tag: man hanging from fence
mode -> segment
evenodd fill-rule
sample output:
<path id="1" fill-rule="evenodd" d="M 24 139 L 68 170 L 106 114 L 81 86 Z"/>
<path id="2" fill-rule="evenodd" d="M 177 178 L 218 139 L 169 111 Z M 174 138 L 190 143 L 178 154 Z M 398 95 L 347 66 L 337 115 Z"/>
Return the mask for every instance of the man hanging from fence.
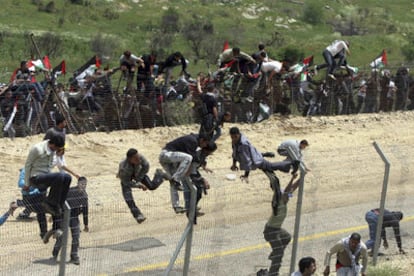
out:
<path id="1" fill-rule="evenodd" d="M 197 206 L 202 197 L 203 193 L 207 196 L 207 190 L 210 189 L 210 185 L 208 181 L 200 172 L 200 168 L 207 172 L 213 172 L 207 168 L 207 157 L 214 153 L 217 149 L 217 146 L 215 142 L 210 141 L 207 146 L 202 149 L 197 150 L 196 157 L 192 162 L 190 176 L 191 182 L 184 181 L 184 191 L 185 207 L 188 217 L 190 213 L 190 203 L 191 195 L 189 185 L 193 184 L 197 189 L 196 202 L 195 207 L 196 207 L 194 220 L 194 224 L 197 224 L 197 217 L 205 215 L 200 211 L 200 207 Z"/>
<path id="2" fill-rule="evenodd" d="M 120 67 L 123 74 L 124 78 L 131 77 L 132 77 L 137 69 L 137 65 L 142 66 L 144 66 L 144 61 L 140 58 L 131 53 L 131 51 L 127 50 L 121 56 L 119 61 L 120 63 Z"/>
<path id="3" fill-rule="evenodd" d="M 201 105 L 201 123 L 200 127 L 199 134 L 204 136 L 211 140 L 213 137 L 214 130 L 217 124 L 218 118 L 218 106 L 215 93 L 214 95 L 214 86 L 207 86 L 206 91 L 202 92 L 201 97 L 202 102 Z"/>
<path id="4" fill-rule="evenodd" d="M 271 260 L 271 264 L 268 271 L 262 271 L 262 275 L 275 276 L 281 275 L 279 271 L 281 267 L 284 252 L 291 239 L 291 235 L 286 230 L 281 227 L 287 215 L 287 204 L 289 200 L 288 191 L 292 190 L 294 186 L 298 186 L 300 179 L 294 181 L 298 174 L 296 173 L 293 174 L 289 183 L 283 193 L 281 190 L 279 180 L 273 172 L 266 171 L 266 174 L 270 180 L 271 187 L 273 191 L 272 204 L 272 213 L 265 226 L 263 234 L 266 241 L 270 244 L 272 251 L 269 256 L 269 260 Z"/>
<path id="5" fill-rule="evenodd" d="M 127 152 L 124 160 L 120 162 L 117 176 L 121 182 L 122 192 L 124 199 L 136 221 L 140 224 L 146 220 L 146 218 L 142 213 L 135 203 L 132 192 L 132 188 L 139 188 L 143 190 L 154 190 L 158 188 L 167 177 L 163 171 L 159 169 L 156 170 L 153 180 L 151 181 L 147 174 L 150 166 L 146 158 L 134 148 L 130 148 Z"/>
<path id="6" fill-rule="evenodd" d="M 165 74 L 164 81 L 163 93 L 165 94 L 170 86 L 170 79 L 172 74 L 172 70 L 176 67 L 181 65 L 182 70 L 181 71 L 180 75 L 189 75 L 186 71 L 188 61 L 184 57 L 181 52 L 176 52 L 167 57 L 167 58 L 164 62 L 159 64 L 159 74 L 163 73 Z"/>

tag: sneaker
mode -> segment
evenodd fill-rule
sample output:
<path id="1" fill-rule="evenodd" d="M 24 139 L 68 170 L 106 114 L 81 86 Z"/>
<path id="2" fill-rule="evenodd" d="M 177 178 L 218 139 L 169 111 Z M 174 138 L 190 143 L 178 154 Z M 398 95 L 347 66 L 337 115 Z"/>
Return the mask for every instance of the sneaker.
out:
<path id="1" fill-rule="evenodd" d="M 80 265 L 80 261 L 79 257 L 75 256 L 73 256 L 69 259 L 71 260 L 68 262 L 76 265 Z"/>
<path id="2" fill-rule="evenodd" d="M 265 157 L 274 158 L 275 157 L 275 153 L 271 152 L 266 152 L 262 153 L 262 156 Z"/>
<path id="3" fill-rule="evenodd" d="M 254 100 L 255 99 L 251 96 L 248 96 L 246 99 L 246 101 L 250 102 L 251 104 Z"/>
<path id="4" fill-rule="evenodd" d="M 12 215 L 13 217 L 14 212 L 18 207 L 17 203 L 13 201 L 13 202 L 10 203 L 9 207 L 9 211 L 10 215 Z"/>
<path id="5" fill-rule="evenodd" d="M 43 242 L 46 244 L 47 244 L 54 233 L 54 230 L 50 230 L 44 234 L 42 238 Z"/>
<path id="6" fill-rule="evenodd" d="M 144 190 L 142 191 L 146 191 L 148 188 L 148 187 L 141 183 L 137 183 L 135 182 L 131 184 L 131 188 L 138 188 Z"/>
<path id="7" fill-rule="evenodd" d="M 63 230 L 59 229 L 58 229 L 54 231 L 53 237 L 56 239 L 60 238 L 63 234 Z"/>
<path id="8" fill-rule="evenodd" d="M 328 74 L 328 77 L 332 79 L 332 80 L 336 80 L 336 77 L 332 74 Z"/>
<path id="9" fill-rule="evenodd" d="M 16 218 L 18 220 L 29 220 L 31 219 L 30 215 L 24 214 L 26 213 L 21 212 Z"/>
<path id="10" fill-rule="evenodd" d="M 41 206 L 42 206 L 46 214 L 47 213 L 48 213 L 54 216 L 60 216 L 61 214 L 61 210 L 58 208 L 49 204 L 48 202 L 44 201 L 42 203 L 41 201 Z"/>
<path id="11" fill-rule="evenodd" d="M 174 206 L 174 210 L 176 214 L 182 214 L 186 212 L 187 210 L 186 208 L 179 206 L 175 207 Z"/>
<path id="12" fill-rule="evenodd" d="M 173 179 L 172 180 L 171 178 L 170 183 L 175 189 L 179 191 L 183 191 L 184 190 L 183 187 L 180 182 L 177 181 Z"/>
<path id="13" fill-rule="evenodd" d="M 136 217 L 136 221 L 140 224 L 143 223 L 146 219 L 146 217 L 144 215 L 140 214 Z"/>
<path id="14" fill-rule="evenodd" d="M 205 213 L 200 211 L 196 211 L 196 217 L 200 217 L 205 215 Z"/>

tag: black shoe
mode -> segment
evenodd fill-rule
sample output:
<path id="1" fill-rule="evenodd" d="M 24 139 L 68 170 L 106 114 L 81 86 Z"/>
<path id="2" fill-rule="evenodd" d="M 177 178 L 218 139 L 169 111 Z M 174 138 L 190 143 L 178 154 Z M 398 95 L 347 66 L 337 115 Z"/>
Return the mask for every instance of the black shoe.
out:
<path id="1" fill-rule="evenodd" d="M 174 210 L 176 214 L 182 214 L 186 212 L 187 210 L 186 208 L 179 206 L 175 207 L 174 206 Z"/>
<path id="2" fill-rule="evenodd" d="M 76 265 L 80 265 L 80 260 L 78 256 L 72 256 L 70 259 L 69 263 L 75 264 Z"/>
<path id="3" fill-rule="evenodd" d="M 264 157 L 268 157 L 273 158 L 275 157 L 275 154 L 272 152 L 266 152 L 262 153 L 263 158 Z"/>
<path id="4" fill-rule="evenodd" d="M 60 208 L 53 206 L 47 202 L 46 201 L 42 201 L 44 202 L 41 202 L 41 206 L 42 206 L 46 214 L 47 213 L 48 213 L 54 216 L 60 216 L 61 214 L 62 213 Z"/>
<path id="5" fill-rule="evenodd" d="M 299 168 L 300 162 L 299 160 L 295 160 L 293 161 L 292 162 L 292 166 L 293 172 L 292 170 L 292 175 L 296 173 L 297 172 Z"/>
<path id="6" fill-rule="evenodd" d="M 136 221 L 140 224 L 143 223 L 146 219 L 146 217 L 144 215 L 140 214 L 136 217 Z"/>
<path id="7" fill-rule="evenodd" d="M 183 187 L 180 182 L 178 182 L 172 179 L 171 181 L 170 179 L 170 183 L 173 187 L 174 186 L 175 189 L 179 191 L 183 191 L 184 190 Z"/>

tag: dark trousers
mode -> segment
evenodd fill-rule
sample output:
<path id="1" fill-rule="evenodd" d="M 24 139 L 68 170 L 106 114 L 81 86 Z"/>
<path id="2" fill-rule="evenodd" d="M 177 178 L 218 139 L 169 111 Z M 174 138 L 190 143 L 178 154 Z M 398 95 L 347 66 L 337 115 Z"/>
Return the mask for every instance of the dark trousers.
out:
<path id="1" fill-rule="evenodd" d="M 31 212 L 35 212 L 37 217 L 38 224 L 39 224 L 41 238 L 47 231 L 47 222 L 45 213 L 43 208 L 41 204 L 45 199 L 46 198 L 45 194 L 36 194 L 34 195 L 23 195 L 23 200 L 17 200 L 17 203 L 19 207 L 23 207 L 24 206 L 29 213 Z"/>
<path id="2" fill-rule="evenodd" d="M 124 199 L 130 210 L 134 218 L 137 218 L 138 216 L 138 215 L 142 214 L 140 210 L 136 205 L 133 197 L 132 190 L 130 186 L 122 185 L 122 192 Z"/>
<path id="3" fill-rule="evenodd" d="M 151 179 L 146 175 L 145 176 L 141 182 L 150 190 L 155 190 L 161 185 L 163 181 L 162 177 L 158 177 L 154 176 L 153 180 L 149 180 Z"/>
<path id="4" fill-rule="evenodd" d="M 291 239 L 291 235 L 287 231 L 282 228 L 273 228 L 266 225 L 263 233 L 266 241 L 271 245 L 272 251 L 269 256 L 269 260 L 271 260 L 271 265 L 269 269 L 269 276 L 279 276 L 279 270 L 281 266 L 283 255 L 284 255 L 284 251 Z"/>
<path id="5" fill-rule="evenodd" d="M 80 234 L 80 224 L 78 216 L 76 215 L 71 214 L 69 225 L 71 232 L 72 239 L 71 252 L 70 254 L 71 258 L 76 258 L 78 257 L 78 253 Z M 62 236 L 60 236 L 56 241 L 53 250 L 52 255 L 56 257 L 58 254 L 61 248 L 62 244 Z"/>
<path id="6" fill-rule="evenodd" d="M 266 171 L 275 171 L 279 170 L 287 173 L 288 172 L 289 172 L 292 165 L 292 161 L 288 160 L 277 162 L 270 162 L 267 160 L 265 158 L 262 164 L 260 164 L 259 168 Z"/>
<path id="7" fill-rule="evenodd" d="M 30 178 L 30 182 L 33 186 L 38 188 L 40 191 L 45 190 L 50 187 L 49 193 L 45 201 L 51 205 L 57 207 L 62 207 L 67 197 L 72 178 L 71 176 L 65 173 L 49 173 L 45 174 L 39 175 Z"/>
<path id="8" fill-rule="evenodd" d="M 137 77 L 137 90 L 140 91 L 141 91 L 142 87 L 144 87 L 144 95 L 145 97 L 149 97 L 150 93 L 154 91 L 154 85 L 152 77 L 150 75 L 140 74 L 138 72 Z"/>
<path id="9" fill-rule="evenodd" d="M 327 74 L 334 74 L 337 65 L 339 66 L 346 65 L 346 62 L 344 53 L 341 52 L 334 56 L 327 50 L 324 50 L 323 54 L 322 54 L 326 63 L 318 66 L 317 69 L 319 70 L 328 67 Z M 338 63 L 336 63 L 335 59 L 338 59 Z"/>

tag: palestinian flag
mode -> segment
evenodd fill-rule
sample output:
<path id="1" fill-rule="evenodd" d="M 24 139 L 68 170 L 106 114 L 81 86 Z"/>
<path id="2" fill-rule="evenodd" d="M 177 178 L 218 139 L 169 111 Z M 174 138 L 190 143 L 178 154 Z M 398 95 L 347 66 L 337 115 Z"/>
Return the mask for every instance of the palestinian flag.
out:
<path id="1" fill-rule="evenodd" d="M 49 59 L 48 56 L 44 56 L 43 59 L 43 61 L 42 61 L 45 68 L 49 71 L 53 68 L 52 67 Z"/>
<path id="2" fill-rule="evenodd" d="M 47 69 L 44 65 L 41 59 L 36 59 L 38 60 L 29 60 L 27 63 L 27 67 L 29 70 L 29 71 L 33 72 L 37 70 L 47 70 Z"/>
<path id="3" fill-rule="evenodd" d="M 313 57 L 314 59 L 313 55 L 305 58 L 304 58 L 302 62 L 304 66 L 308 66 L 308 67 L 313 65 Z"/>
<path id="4" fill-rule="evenodd" d="M 59 75 L 63 74 L 64 76 L 66 73 L 66 67 L 65 60 L 63 60 L 63 61 L 54 68 L 53 68 L 52 72 L 52 76 L 55 78 Z"/>
<path id="5" fill-rule="evenodd" d="M 86 77 L 88 75 L 93 75 L 96 69 L 101 67 L 101 63 L 98 57 L 99 56 L 94 56 L 83 65 L 75 71 L 74 75 L 76 79 L 82 79 Z"/>
<path id="6" fill-rule="evenodd" d="M 374 59 L 370 64 L 371 67 L 374 68 L 383 68 L 386 64 L 387 66 L 387 57 L 385 49 L 384 49 L 381 54 Z"/>
<path id="7" fill-rule="evenodd" d="M 226 40 L 224 43 L 223 48 L 223 52 L 228 49 L 230 48 L 229 45 L 228 41 Z"/>

